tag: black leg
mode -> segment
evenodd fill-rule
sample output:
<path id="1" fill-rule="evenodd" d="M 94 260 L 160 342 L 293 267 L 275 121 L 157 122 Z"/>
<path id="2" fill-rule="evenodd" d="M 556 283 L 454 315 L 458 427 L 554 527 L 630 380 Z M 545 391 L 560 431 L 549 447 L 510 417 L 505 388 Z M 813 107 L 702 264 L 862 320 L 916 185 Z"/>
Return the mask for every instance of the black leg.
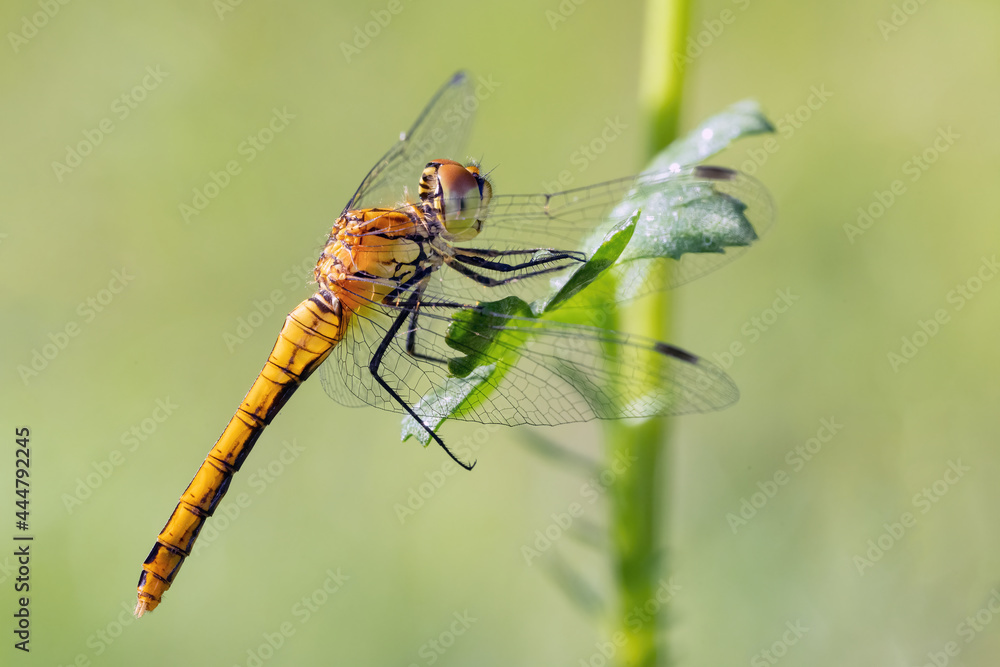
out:
<path id="1" fill-rule="evenodd" d="M 379 374 L 379 369 L 384 356 L 396 334 L 410 315 L 410 311 L 404 308 L 396 318 L 393 324 L 389 329 L 369 363 L 369 370 L 377 383 L 387 391 L 392 399 L 396 401 L 430 436 L 454 461 L 467 470 L 471 470 L 476 463 L 468 464 L 462 461 L 453 453 L 439 436 L 432 430 Z"/>
<path id="2" fill-rule="evenodd" d="M 392 306 L 394 301 L 398 307 L 398 300 L 400 296 L 411 289 L 415 285 L 432 272 L 431 268 L 426 267 L 417 270 L 411 278 L 393 288 L 393 290 L 382 299 L 382 304 Z"/>
<path id="3" fill-rule="evenodd" d="M 443 365 L 447 364 L 447 360 L 440 358 L 422 354 L 416 351 L 416 342 L 417 322 L 421 305 L 420 298 L 423 293 L 426 283 L 419 285 L 414 292 L 414 296 L 412 300 L 414 304 L 411 309 L 410 320 L 407 332 L 406 351 L 412 357 L 422 360 Z"/>
<path id="4" fill-rule="evenodd" d="M 586 258 L 584 253 L 577 251 L 557 251 L 551 248 L 534 248 L 522 249 L 502 250 L 475 248 L 455 248 L 458 253 L 464 255 L 470 255 L 480 257 L 504 257 L 522 255 L 532 255 L 539 252 L 547 251 L 554 254 L 573 255 L 578 256 L 582 262 Z"/>
<path id="5" fill-rule="evenodd" d="M 495 287 L 561 270 L 565 268 L 564 266 L 556 266 L 543 269 L 525 274 L 499 279 L 497 279 L 482 275 L 463 265 L 461 262 L 453 260 L 452 261 L 446 260 L 446 264 L 463 275 L 470 278 L 478 283 L 488 287 Z"/>
<path id="6" fill-rule="evenodd" d="M 457 249 L 455 259 L 463 263 L 483 269 L 507 273 L 567 260 L 582 262 L 587 261 L 584 253 L 559 251 L 543 257 L 516 264 L 510 264 L 487 260 L 477 253 L 473 254 L 464 249 Z M 524 251 L 511 251 L 506 254 L 533 254 L 543 249 L 535 249 Z"/>

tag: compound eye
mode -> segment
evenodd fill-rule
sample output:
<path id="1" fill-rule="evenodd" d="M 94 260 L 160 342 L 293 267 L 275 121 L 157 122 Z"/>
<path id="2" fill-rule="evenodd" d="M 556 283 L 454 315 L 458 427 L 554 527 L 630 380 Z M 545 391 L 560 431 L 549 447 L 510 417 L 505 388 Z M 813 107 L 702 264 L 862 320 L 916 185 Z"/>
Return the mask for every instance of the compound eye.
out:
<path id="1" fill-rule="evenodd" d="M 488 203 L 492 195 L 491 184 L 480 173 L 477 165 L 463 166 L 457 162 L 443 161 L 439 164 L 437 176 L 445 230 L 450 240 L 465 241 L 472 239 L 479 233 Z"/>
<path id="2" fill-rule="evenodd" d="M 481 202 L 481 194 L 479 183 L 474 175 L 461 165 L 457 164 L 443 164 L 439 167 L 438 176 L 442 198 L 442 206 L 446 224 L 471 217 L 474 219 Z"/>
<path id="3" fill-rule="evenodd" d="M 492 185 L 485 177 L 481 175 L 478 166 L 470 165 L 467 169 L 471 172 L 479 185 L 480 195 L 480 212 L 482 213 L 489 204 L 492 196 Z"/>

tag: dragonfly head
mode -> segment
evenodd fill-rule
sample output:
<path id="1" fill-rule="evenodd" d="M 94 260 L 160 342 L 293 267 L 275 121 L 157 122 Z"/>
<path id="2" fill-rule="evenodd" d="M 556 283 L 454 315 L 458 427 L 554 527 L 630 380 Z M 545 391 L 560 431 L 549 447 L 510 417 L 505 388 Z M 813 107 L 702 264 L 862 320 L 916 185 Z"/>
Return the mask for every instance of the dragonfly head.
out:
<path id="1" fill-rule="evenodd" d="M 472 239 L 479 233 L 492 193 L 492 185 L 476 164 L 463 165 L 453 160 L 439 159 L 428 163 L 423 172 L 420 183 L 420 199 L 434 210 L 443 224 L 445 238 L 450 241 L 466 241 Z"/>

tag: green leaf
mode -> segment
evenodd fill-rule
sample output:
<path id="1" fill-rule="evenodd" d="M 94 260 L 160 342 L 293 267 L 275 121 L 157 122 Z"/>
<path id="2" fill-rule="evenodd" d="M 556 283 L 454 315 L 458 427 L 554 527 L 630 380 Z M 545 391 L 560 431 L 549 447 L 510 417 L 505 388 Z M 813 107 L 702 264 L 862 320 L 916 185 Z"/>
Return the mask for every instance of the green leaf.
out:
<path id="1" fill-rule="evenodd" d="M 758 237 L 744 214 L 746 204 L 716 191 L 711 185 L 686 185 L 674 191 L 660 191 L 649 194 L 643 201 L 645 214 L 640 217 L 634 241 L 622 252 L 621 261 L 663 258 L 679 259 L 685 253 L 723 253 L 727 247 L 750 245 Z M 629 202 L 625 202 L 614 210 L 620 215 Z"/>
<path id="2" fill-rule="evenodd" d="M 633 236 L 637 221 L 642 213 L 636 209 L 627 219 L 614 226 L 610 232 L 606 235 L 603 242 L 583 265 L 579 266 L 544 306 L 541 312 L 550 312 L 558 308 L 565 302 L 596 280 L 599 276 L 616 262 L 628 245 Z"/>
<path id="3" fill-rule="evenodd" d="M 659 153 L 648 166 L 647 170 L 666 170 L 672 165 L 692 165 L 700 163 L 729 146 L 734 140 L 758 134 L 773 132 L 774 128 L 764 115 L 755 100 L 741 100 L 719 113 L 710 117 L 684 137 L 676 140 Z"/>
<path id="4" fill-rule="evenodd" d="M 621 220 L 638 208 L 643 212 L 636 224 L 633 240 L 618 259 L 617 285 L 611 285 L 613 276 L 607 275 L 592 290 L 591 298 L 575 301 L 574 306 L 583 307 L 608 301 L 627 301 L 650 291 L 667 287 L 658 260 L 680 260 L 682 256 L 707 253 L 722 254 L 729 248 L 746 247 L 758 238 L 745 214 L 746 204 L 710 185 L 668 181 L 637 188 L 609 214 L 609 220 Z M 657 155 L 646 168 L 645 173 L 669 172 L 701 161 L 725 148 L 734 140 L 774 130 L 754 100 L 744 100 L 709 118 L 686 136 L 675 141 Z M 590 247 L 599 244 L 599 234 L 594 233 L 584 247 Z"/>
<path id="5" fill-rule="evenodd" d="M 650 212 L 640 220 L 634 240 L 621 256 L 611 281 L 603 281 L 593 297 L 606 301 L 624 302 L 650 292 L 665 289 L 671 274 L 661 265 L 668 260 L 680 260 L 685 254 L 690 258 L 698 254 L 723 254 L 729 249 L 748 246 L 757 239 L 757 234 L 744 213 L 747 207 L 743 202 L 714 190 L 711 186 L 690 186 L 685 192 L 670 200 L 663 194 L 652 195 L 645 200 Z"/>
<path id="6" fill-rule="evenodd" d="M 448 363 L 450 375 L 461 378 L 468 376 L 475 368 L 491 363 L 497 358 L 504 358 L 520 345 L 526 337 L 524 330 L 512 331 L 508 327 L 512 317 L 532 318 L 533 314 L 530 305 L 514 295 L 498 301 L 482 303 L 473 309 L 463 309 L 454 314 L 446 332 L 446 344 L 465 356 L 451 358 Z"/>
<path id="7" fill-rule="evenodd" d="M 721 252 L 727 246 L 748 244 L 757 238 L 752 227 L 742 214 L 745 206 L 708 186 L 668 182 L 638 189 L 612 210 L 609 220 L 622 220 L 636 209 L 642 209 L 644 214 L 637 223 L 634 244 L 623 254 L 622 261 L 641 258 L 666 257 L 677 259 L 686 252 Z M 699 163 L 725 148 L 736 139 L 774 130 L 754 100 L 744 100 L 709 118 L 686 136 L 673 142 L 652 160 L 643 173 L 666 172 Z M 600 234 L 593 234 L 585 247 L 599 244 Z"/>
<path id="8" fill-rule="evenodd" d="M 453 417 L 458 418 L 472 411 L 487 394 L 480 388 L 492 379 L 495 385 L 497 378 L 492 377 L 497 371 L 496 363 L 476 368 L 465 377 L 450 377 L 443 385 L 433 388 L 417 405 L 413 406 L 414 412 L 429 426 L 435 430 L 448 418 Z M 428 432 L 410 416 L 406 415 L 402 421 L 402 441 L 414 436 L 425 446 L 430 442 L 431 438 Z"/>

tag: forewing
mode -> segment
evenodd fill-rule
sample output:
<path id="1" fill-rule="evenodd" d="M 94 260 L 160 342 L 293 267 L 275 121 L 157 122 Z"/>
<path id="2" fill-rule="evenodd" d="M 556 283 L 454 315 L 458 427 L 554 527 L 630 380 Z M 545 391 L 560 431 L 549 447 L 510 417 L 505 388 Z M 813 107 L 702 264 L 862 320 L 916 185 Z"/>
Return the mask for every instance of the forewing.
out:
<path id="1" fill-rule="evenodd" d="M 738 256 L 749 244 L 769 230 L 775 220 L 774 207 L 766 190 L 757 180 L 736 171 L 718 167 L 700 166 L 683 169 L 652 172 L 549 195 L 497 195 L 480 214 L 485 221 L 481 233 L 471 241 L 454 243 L 457 249 L 496 252 L 531 251 L 492 257 L 493 261 L 512 267 L 535 260 L 530 268 L 502 271 L 470 267 L 486 278 L 507 282 L 498 286 L 486 287 L 447 267 L 433 273 L 425 293 L 429 300 L 475 303 L 516 295 L 529 302 L 556 292 L 568 271 L 580 263 L 571 259 L 548 262 L 536 261 L 564 250 L 577 258 L 590 257 L 610 228 L 631 216 L 637 209 L 641 212 L 631 241 L 609 273 L 618 278 L 617 293 L 606 297 L 613 302 L 628 301 L 651 291 L 675 287 L 719 267 Z M 373 224 L 372 234 L 382 234 L 382 228 Z M 378 246 L 372 246 L 371 252 L 382 252 Z M 459 206 L 446 201 L 444 206 Z"/>
<path id="2" fill-rule="evenodd" d="M 430 160 L 441 158 L 460 160 L 464 158 L 464 147 L 478 104 L 472 79 L 467 72 L 459 71 L 440 90 L 438 90 L 412 126 L 388 152 L 372 168 L 343 211 L 375 207 L 394 207 L 402 201 L 411 201 L 417 198 L 416 190 L 422 170 Z"/>
<path id="3" fill-rule="evenodd" d="M 718 268 L 739 255 L 746 246 L 769 230 L 775 219 L 773 202 L 762 184 L 745 174 L 721 167 L 696 166 L 655 171 L 553 194 L 517 195 L 500 195 L 493 197 L 486 212 L 483 230 L 475 240 L 464 245 L 476 248 L 542 248 L 564 250 L 583 248 L 588 254 L 598 245 L 608 229 L 638 209 L 642 212 L 632 242 L 615 269 L 633 288 L 620 292 L 618 300 L 627 300 L 652 290 L 676 287 Z M 670 258 L 676 267 L 661 284 L 640 284 L 635 271 L 647 272 L 650 265 Z"/>

